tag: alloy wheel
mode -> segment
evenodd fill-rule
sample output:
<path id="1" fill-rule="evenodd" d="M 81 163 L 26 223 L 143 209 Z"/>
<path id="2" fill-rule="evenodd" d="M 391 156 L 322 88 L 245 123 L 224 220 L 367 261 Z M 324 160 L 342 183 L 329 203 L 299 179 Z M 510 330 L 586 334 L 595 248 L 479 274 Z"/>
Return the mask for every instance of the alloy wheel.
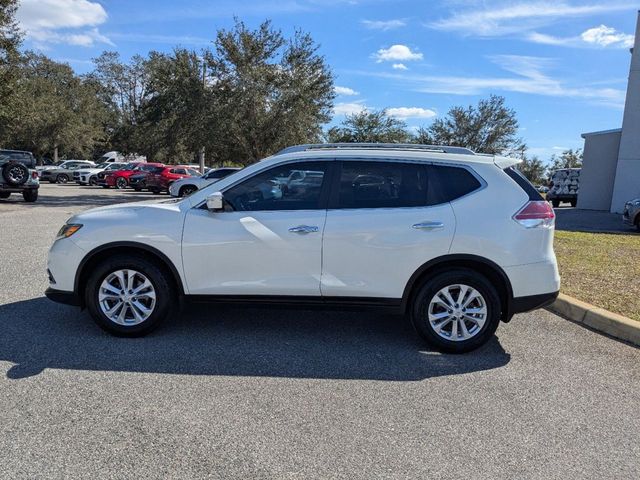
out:
<path id="1" fill-rule="evenodd" d="M 122 269 L 110 273 L 102 282 L 98 291 L 98 303 L 103 314 L 111 321 L 119 325 L 128 326 L 137 325 L 147 320 L 153 312 L 156 304 L 156 292 L 154 286 L 146 276 L 140 272 L 130 269 Z"/>
<path id="2" fill-rule="evenodd" d="M 431 300 L 428 307 L 428 320 L 431 327 L 438 336 L 450 341 L 464 341 L 474 337 L 480 332 L 487 318 L 487 304 L 482 294 L 472 287 L 464 284 L 453 284 L 445 287 L 438 291 Z"/>

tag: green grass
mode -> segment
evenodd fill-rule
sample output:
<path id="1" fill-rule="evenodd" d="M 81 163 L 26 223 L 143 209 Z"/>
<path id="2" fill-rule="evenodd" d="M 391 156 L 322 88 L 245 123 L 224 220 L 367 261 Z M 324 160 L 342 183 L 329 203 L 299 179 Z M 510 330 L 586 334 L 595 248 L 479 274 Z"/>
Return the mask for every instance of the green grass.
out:
<path id="1" fill-rule="evenodd" d="M 556 231 L 554 245 L 561 276 L 561 292 L 610 311 L 640 321 L 640 235 L 630 234 L 611 234 Z"/>

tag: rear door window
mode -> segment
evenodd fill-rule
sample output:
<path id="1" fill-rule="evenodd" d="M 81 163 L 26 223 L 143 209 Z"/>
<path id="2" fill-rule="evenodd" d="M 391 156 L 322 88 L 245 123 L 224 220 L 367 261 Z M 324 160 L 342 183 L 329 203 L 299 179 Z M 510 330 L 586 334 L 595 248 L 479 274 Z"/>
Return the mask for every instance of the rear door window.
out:
<path id="1" fill-rule="evenodd" d="M 375 161 L 343 161 L 339 179 L 337 196 L 332 203 L 332 208 L 356 209 L 365 208 L 392 208 L 425 206 L 427 202 L 427 189 L 426 166 L 418 163 L 410 163 Z"/>

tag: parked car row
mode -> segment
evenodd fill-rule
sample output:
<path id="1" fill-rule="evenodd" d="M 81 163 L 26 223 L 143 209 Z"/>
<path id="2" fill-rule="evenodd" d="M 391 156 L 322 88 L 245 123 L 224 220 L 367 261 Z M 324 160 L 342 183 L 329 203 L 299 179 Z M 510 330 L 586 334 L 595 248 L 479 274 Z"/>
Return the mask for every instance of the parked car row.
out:
<path id="1" fill-rule="evenodd" d="M 52 166 L 40 167 L 38 173 L 40 180 L 45 181 L 64 184 L 73 181 L 81 185 L 96 186 L 119 189 L 132 188 L 137 191 L 147 190 L 156 194 L 168 192 L 173 196 L 180 197 L 188 195 L 238 170 L 238 168 L 230 168 L 208 169 L 204 175 L 191 165 L 168 165 L 143 161 L 127 162 L 118 162 L 110 160 L 99 164 L 83 160 L 66 160 Z"/>

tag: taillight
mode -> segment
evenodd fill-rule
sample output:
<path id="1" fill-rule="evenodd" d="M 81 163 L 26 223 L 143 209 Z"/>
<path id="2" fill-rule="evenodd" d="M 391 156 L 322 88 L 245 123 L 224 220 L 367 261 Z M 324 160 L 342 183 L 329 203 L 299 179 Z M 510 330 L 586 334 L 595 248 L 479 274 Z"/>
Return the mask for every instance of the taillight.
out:
<path id="1" fill-rule="evenodd" d="M 535 227 L 549 228 L 553 227 L 555 218 L 554 212 L 549 203 L 545 201 L 530 201 L 522 207 L 513 217 L 514 220 L 526 228 L 537 228 Z"/>
<path id="2" fill-rule="evenodd" d="M 34 179 L 34 180 L 39 178 L 39 175 L 37 171 L 33 171 L 31 174 L 32 179 Z"/>

